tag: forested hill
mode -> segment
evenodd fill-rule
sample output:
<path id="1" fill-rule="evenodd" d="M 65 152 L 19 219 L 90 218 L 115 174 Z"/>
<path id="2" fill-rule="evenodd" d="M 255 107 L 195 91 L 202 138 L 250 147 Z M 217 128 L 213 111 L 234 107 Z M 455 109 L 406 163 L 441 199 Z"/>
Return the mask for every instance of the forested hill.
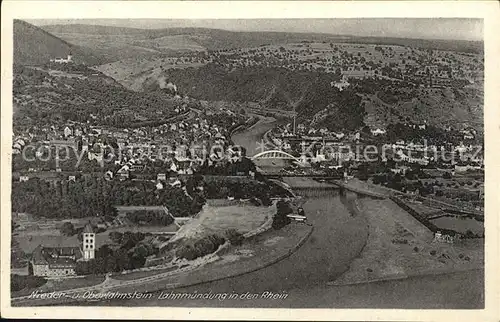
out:
<path id="1" fill-rule="evenodd" d="M 165 71 L 164 75 L 173 82 L 186 94 L 196 98 L 216 101 L 220 100 L 229 101 L 254 101 L 272 105 L 276 108 L 289 109 L 300 103 L 306 94 L 313 93 L 320 83 L 329 83 L 337 78 L 335 74 L 330 74 L 306 71 L 291 71 L 285 68 L 256 66 L 237 68 L 230 71 L 216 64 L 208 64 L 199 68 L 173 69 Z M 149 89 L 145 81 L 146 91 Z"/>
<path id="2" fill-rule="evenodd" d="M 265 107 L 289 110 L 296 109 L 300 119 L 308 120 L 322 110 L 327 109 L 329 114 L 334 114 L 335 121 L 328 117 L 326 126 L 333 130 L 345 129 L 352 130 L 363 126 L 364 111 L 360 97 L 350 90 L 341 92 L 336 88 L 331 86 L 331 82 L 339 79 L 339 75 L 332 73 L 328 73 L 305 71 L 293 71 L 283 68 L 255 67 L 236 68 L 229 72 L 215 64 L 208 64 L 200 68 L 176 69 L 166 71 L 166 77 L 176 84 L 183 93 L 196 98 L 217 101 L 221 100 L 226 101 L 258 102 Z"/>
<path id="3" fill-rule="evenodd" d="M 90 49 L 68 43 L 68 42 L 57 37 L 40 28 L 21 20 L 14 20 L 13 31 L 14 64 L 29 65 L 40 65 L 46 63 L 51 59 L 58 57 L 66 57 L 70 52 L 76 61 L 90 65 L 98 64 L 102 62 L 101 58 L 93 53 Z"/>
<path id="4" fill-rule="evenodd" d="M 422 88 L 389 80 L 351 80 L 352 84 L 348 89 L 341 92 L 331 85 L 331 81 L 337 81 L 341 75 L 334 73 L 328 73 L 313 71 L 292 71 L 284 68 L 255 66 L 235 68 L 228 70 L 216 64 L 208 64 L 199 68 L 174 69 L 163 71 L 163 76 L 177 85 L 181 92 L 199 99 L 219 101 L 255 101 L 265 107 L 291 110 L 295 108 L 301 120 L 318 120 L 318 126 L 324 125 L 333 130 L 343 128 L 351 130 L 366 124 L 375 127 L 384 127 L 391 123 L 409 120 L 419 123 L 426 122 L 440 127 L 461 124 L 474 127 L 482 121 L 482 101 L 481 92 L 475 89 L 463 87 L 437 88 Z M 152 82 L 146 81 L 145 91 Z"/>

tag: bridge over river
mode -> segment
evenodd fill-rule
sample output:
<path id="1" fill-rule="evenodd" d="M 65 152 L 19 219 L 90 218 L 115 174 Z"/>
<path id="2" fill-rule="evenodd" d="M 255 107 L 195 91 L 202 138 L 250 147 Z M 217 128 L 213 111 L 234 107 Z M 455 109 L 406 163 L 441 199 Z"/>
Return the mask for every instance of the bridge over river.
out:
<path id="1" fill-rule="evenodd" d="M 359 256 L 366 243 L 368 234 L 368 225 L 366 216 L 353 214 L 349 204 L 357 198 L 355 194 L 348 192 L 342 195 L 331 185 L 319 183 L 310 178 L 283 178 L 296 189 L 302 187 L 309 189 L 316 187 L 325 189 L 325 195 L 317 197 L 306 197 L 303 206 L 309 221 L 314 227 L 313 233 L 301 248 L 290 256 L 272 265 L 245 275 L 176 290 L 174 292 L 221 293 L 255 293 L 272 292 L 289 294 L 285 299 L 273 301 L 265 299 L 216 301 L 212 300 L 171 300 L 167 301 L 151 299 L 143 300 L 116 301 L 101 305 L 152 306 L 223 307 L 332 308 L 337 307 L 366 308 L 417 308 L 421 305 L 430 308 L 464 308 L 474 306 L 478 301 L 478 291 L 470 285 L 482 284 L 482 278 L 480 274 L 470 272 L 418 278 L 400 281 L 392 281 L 343 287 L 326 286 L 327 282 L 334 280 L 347 270 L 352 260 Z M 276 123 L 270 118 L 264 118 L 249 129 L 233 136 L 233 142 L 246 147 L 249 155 L 253 155 L 261 136 Z"/>

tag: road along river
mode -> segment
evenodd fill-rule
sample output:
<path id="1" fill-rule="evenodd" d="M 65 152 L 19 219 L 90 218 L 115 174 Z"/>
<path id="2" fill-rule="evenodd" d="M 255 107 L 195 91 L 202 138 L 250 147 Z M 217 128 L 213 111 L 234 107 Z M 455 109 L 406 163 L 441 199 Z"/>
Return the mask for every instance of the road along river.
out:
<path id="1" fill-rule="evenodd" d="M 245 275 L 166 292 L 198 294 L 238 294 L 237 299 L 182 299 L 176 300 L 154 297 L 150 299 L 116 300 L 103 302 L 79 303 L 79 305 L 148 306 L 225 307 L 326 308 L 348 307 L 359 308 L 478 308 L 483 305 L 482 289 L 484 284 L 482 270 L 448 274 L 417 277 L 400 280 L 345 286 L 326 286 L 327 282 L 335 279 L 348 269 L 350 262 L 360 254 L 367 239 L 368 230 L 367 221 L 363 214 L 355 213 L 350 204 L 356 195 L 342 196 L 336 191 L 330 191 L 331 195 L 314 198 L 307 198 L 303 206 L 309 220 L 314 226 L 314 231 L 305 244 L 289 257 L 272 265 Z M 265 118 L 247 130 L 233 135 L 234 143 L 247 147 L 248 155 L 253 155 L 258 142 L 264 133 L 275 125 L 273 119 Z M 269 298 L 274 294 L 278 299 Z"/>

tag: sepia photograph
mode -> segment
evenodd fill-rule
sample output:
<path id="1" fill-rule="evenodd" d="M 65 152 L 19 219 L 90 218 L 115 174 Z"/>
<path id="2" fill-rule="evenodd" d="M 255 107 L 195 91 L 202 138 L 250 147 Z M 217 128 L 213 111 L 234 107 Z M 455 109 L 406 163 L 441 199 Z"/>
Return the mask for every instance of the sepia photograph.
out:
<path id="1" fill-rule="evenodd" d="M 2 129 L 2 165 L 2 197 L 11 218 L 2 212 L 4 228 L 11 222 L 10 234 L 2 239 L 2 272 L 11 286 L 2 304 L 16 309 L 59 308 L 138 308 L 328 309 L 485 310 L 486 209 L 492 210 L 491 228 L 498 226 L 498 212 L 485 206 L 486 122 L 485 91 L 485 17 L 336 17 L 333 11 L 330 17 L 222 18 L 153 16 L 87 16 L 70 9 L 71 15 L 15 16 L 1 23 L 12 29 L 10 54 L 2 49 L 2 56 L 11 55 L 11 85 L 5 86 L 2 64 L 2 93 L 10 91 L 11 113 L 7 114 L 2 100 L 2 121 L 12 125 Z"/>

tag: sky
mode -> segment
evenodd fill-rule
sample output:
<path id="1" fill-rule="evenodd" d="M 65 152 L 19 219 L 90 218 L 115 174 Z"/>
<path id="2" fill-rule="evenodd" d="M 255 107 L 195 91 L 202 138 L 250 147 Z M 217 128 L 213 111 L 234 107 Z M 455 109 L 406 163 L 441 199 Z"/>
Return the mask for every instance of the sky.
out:
<path id="1" fill-rule="evenodd" d="M 434 39 L 469 40 L 483 40 L 483 19 L 458 18 L 354 18 L 350 19 L 55 19 L 25 20 L 39 26 L 50 24 L 76 24 L 74 23 L 104 25 L 150 29 L 176 27 L 197 27 L 223 29 L 234 31 L 267 31 L 290 32 L 313 32 L 343 35 L 412 38 Z"/>

